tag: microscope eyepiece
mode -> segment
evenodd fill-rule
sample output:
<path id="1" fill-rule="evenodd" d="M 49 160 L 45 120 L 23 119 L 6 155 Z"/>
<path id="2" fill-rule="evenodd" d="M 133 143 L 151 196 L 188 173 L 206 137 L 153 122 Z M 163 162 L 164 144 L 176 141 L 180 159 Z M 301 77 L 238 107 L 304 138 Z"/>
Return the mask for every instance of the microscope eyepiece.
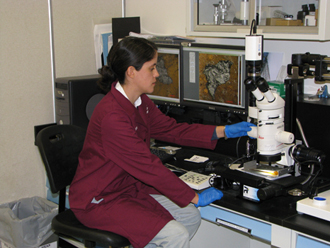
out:
<path id="1" fill-rule="evenodd" d="M 264 78 L 263 79 L 262 77 L 258 79 L 256 83 L 257 83 L 257 85 L 261 92 L 265 93 L 266 92 L 271 89 L 269 87 L 269 86 L 267 82 Z"/>
<path id="2" fill-rule="evenodd" d="M 257 83 L 256 81 L 257 86 L 261 92 L 263 92 L 269 103 L 273 103 L 271 102 L 275 101 L 275 98 L 267 82 L 264 78 L 260 77 L 259 79 L 258 77 Z"/>
<path id="3" fill-rule="evenodd" d="M 244 82 L 245 85 L 247 90 L 252 91 L 254 91 L 257 87 L 252 77 L 247 77 Z"/>

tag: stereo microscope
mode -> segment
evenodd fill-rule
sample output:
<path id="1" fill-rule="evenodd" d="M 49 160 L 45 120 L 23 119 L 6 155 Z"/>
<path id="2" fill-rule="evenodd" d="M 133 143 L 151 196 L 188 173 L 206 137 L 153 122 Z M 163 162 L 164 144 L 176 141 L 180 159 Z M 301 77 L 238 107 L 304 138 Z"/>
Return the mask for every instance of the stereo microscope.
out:
<path id="1" fill-rule="evenodd" d="M 311 194 L 311 187 L 318 173 L 314 171 L 314 165 L 318 165 L 322 171 L 322 163 L 326 157 L 321 151 L 310 148 L 302 144 L 297 144 L 294 136 L 295 130 L 289 128 L 296 125 L 296 121 L 292 107 L 293 103 L 297 100 L 298 89 L 292 77 L 286 83 L 286 100 L 282 99 L 277 93 L 272 92 L 266 80 L 261 75 L 263 60 L 263 35 L 256 35 L 256 27 L 254 26 L 252 35 L 252 28 L 256 21 L 253 21 L 251 25 L 251 34 L 246 36 L 245 52 L 245 56 L 247 71 L 247 77 L 244 82 L 247 90 L 251 92 L 250 98 L 249 115 L 250 121 L 256 124 L 248 134 L 252 139 L 256 140 L 257 146 L 255 154 L 248 161 L 236 166 L 235 170 L 222 170 L 219 174 L 223 177 L 235 180 L 240 184 L 240 194 L 243 198 L 257 202 L 281 195 L 289 194 L 299 196 L 308 190 L 307 194 Z M 300 74 L 308 72 L 309 76 L 313 74 L 310 70 L 306 70 L 306 64 L 305 57 L 309 59 L 313 56 L 298 56 L 303 64 L 299 70 Z M 301 166 L 306 164 L 312 168 L 310 173 L 307 177 L 301 175 Z M 322 79 L 320 73 L 325 74 L 324 66 L 320 65 L 322 70 L 318 69 L 314 74 L 318 80 Z M 292 70 L 297 66 L 294 64 L 288 66 L 288 70 Z M 293 56 L 293 61 L 297 60 L 297 56 Z M 298 80 L 303 80 L 302 75 Z M 312 58 L 319 58 L 317 55 Z M 286 125 L 287 120 L 290 125 Z"/>

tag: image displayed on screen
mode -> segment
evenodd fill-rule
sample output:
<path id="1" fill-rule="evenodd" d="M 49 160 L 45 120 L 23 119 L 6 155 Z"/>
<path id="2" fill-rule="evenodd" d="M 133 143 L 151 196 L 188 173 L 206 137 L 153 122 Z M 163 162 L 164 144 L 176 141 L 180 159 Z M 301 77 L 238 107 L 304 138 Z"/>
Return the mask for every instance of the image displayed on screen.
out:
<path id="1" fill-rule="evenodd" d="M 199 106 L 203 108 L 214 109 L 229 112 L 237 113 L 239 112 L 245 114 L 246 110 L 246 93 L 243 81 L 245 77 L 245 52 L 243 47 L 231 47 L 225 50 L 225 46 L 217 47 L 207 47 L 207 44 L 202 48 L 201 45 L 196 47 L 190 46 L 183 47 L 182 56 L 183 77 L 182 82 L 183 87 L 182 92 L 182 104 L 189 106 Z"/>
<path id="2" fill-rule="evenodd" d="M 241 103 L 239 101 L 240 97 L 240 77 L 239 79 L 240 71 L 240 65 L 238 56 L 203 53 L 199 53 L 199 99 L 201 100 L 238 105 Z"/>
<path id="3" fill-rule="evenodd" d="M 178 54 L 174 54 L 164 53 L 159 52 L 158 54 L 157 69 L 159 76 L 157 79 L 154 91 L 151 95 L 179 99 L 179 61 Z"/>

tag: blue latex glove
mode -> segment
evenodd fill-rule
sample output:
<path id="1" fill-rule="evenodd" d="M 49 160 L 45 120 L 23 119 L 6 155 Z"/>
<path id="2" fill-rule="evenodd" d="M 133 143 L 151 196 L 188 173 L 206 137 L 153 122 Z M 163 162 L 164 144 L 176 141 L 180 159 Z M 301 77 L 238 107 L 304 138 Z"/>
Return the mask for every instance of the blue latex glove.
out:
<path id="1" fill-rule="evenodd" d="M 247 136 L 247 132 L 251 131 L 252 130 L 251 126 L 255 126 L 254 124 L 247 122 L 241 122 L 234 124 L 230 125 L 226 125 L 225 128 L 225 134 L 227 138 L 235 138 L 243 136 Z"/>
<path id="2" fill-rule="evenodd" d="M 198 203 L 193 205 L 197 206 L 195 207 L 201 207 L 209 205 L 211 203 L 216 200 L 220 200 L 222 198 L 223 194 L 221 191 L 213 187 L 209 188 L 200 193 L 197 193 L 199 197 Z"/>

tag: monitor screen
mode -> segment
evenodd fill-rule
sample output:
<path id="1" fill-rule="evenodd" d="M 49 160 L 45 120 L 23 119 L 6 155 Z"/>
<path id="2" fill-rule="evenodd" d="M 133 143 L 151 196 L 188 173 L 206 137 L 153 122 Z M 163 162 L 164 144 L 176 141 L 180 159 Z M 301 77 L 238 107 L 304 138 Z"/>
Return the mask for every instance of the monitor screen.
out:
<path id="1" fill-rule="evenodd" d="M 158 50 L 157 72 L 159 73 L 153 93 L 148 95 L 150 99 L 152 99 L 155 104 L 160 104 L 174 106 L 180 106 L 180 50 L 180 45 L 164 44 L 157 44 Z"/>
<path id="2" fill-rule="evenodd" d="M 232 46 L 188 43 L 182 45 L 182 95 L 182 105 L 214 110 L 225 112 L 247 115 L 248 101 L 248 94 L 245 88 L 244 81 L 246 77 L 245 68 L 245 46 Z"/>

